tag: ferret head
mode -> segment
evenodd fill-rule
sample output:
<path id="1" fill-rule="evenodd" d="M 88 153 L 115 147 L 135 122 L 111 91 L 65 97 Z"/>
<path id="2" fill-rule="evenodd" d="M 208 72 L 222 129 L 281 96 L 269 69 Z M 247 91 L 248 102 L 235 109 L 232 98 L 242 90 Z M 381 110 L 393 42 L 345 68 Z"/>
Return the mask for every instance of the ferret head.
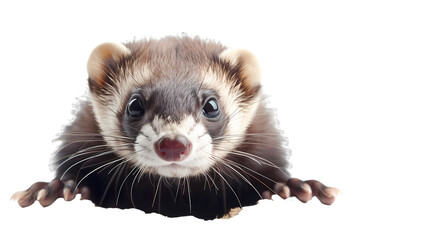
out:
<path id="1" fill-rule="evenodd" d="M 207 172 L 243 141 L 246 131 L 254 116 L 258 106 L 260 83 L 259 67 L 255 57 L 249 51 L 238 49 L 227 49 L 218 43 L 203 41 L 199 39 L 169 37 L 164 39 L 133 42 L 125 44 L 115 43 L 104 43 L 95 48 L 89 58 L 88 65 L 90 96 L 96 119 L 105 140 L 123 161 L 127 161 L 138 167 L 143 171 L 163 176 L 180 178 L 202 174 Z M 233 140 L 223 136 L 234 136 Z"/>

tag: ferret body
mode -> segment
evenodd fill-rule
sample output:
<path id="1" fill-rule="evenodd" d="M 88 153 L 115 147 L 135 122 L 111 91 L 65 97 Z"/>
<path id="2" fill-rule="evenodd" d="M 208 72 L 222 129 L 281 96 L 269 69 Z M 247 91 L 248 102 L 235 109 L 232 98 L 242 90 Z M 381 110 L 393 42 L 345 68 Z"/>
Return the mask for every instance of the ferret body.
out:
<path id="1" fill-rule="evenodd" d="M 106 43 L 95 48 L 88 61 L 89 98 L 81 103 L 74 120 L 64 129 L 59 138 L 61 145 L 55 154 L 52 163 L 55 170 L 55 179 L 49 183 L 37 182 L 26 191 L 18 192 L 13 196 L 22 207 L 29 206 L 37 199 L 44 207 L 50 205 L 58 198 L 73 199 L 77 193 L 101 207 L 136 208 L 148 213 L 155 212 L 171 217 L 191 215 L 204 219 L 212 219 L 231 215 L 231 210 L 255 204 L 261 199 L 277 194 L 283 198 L 294 196 L 305 202 L 316 196 L 326 205 L 334 202 L 337 189 L 327 187 L 315 180 L 303 181 L 290 177 L 288 170 L 288 152 L 286 139 L 278 128 L 273 113 L 265 104 L 261 90 L 259 65 L 253 54 L 243 49 L 228 49 L 219 43 L 186 37 L 168 37 L 157 40 L 142 40 L 124 44 Z"/>

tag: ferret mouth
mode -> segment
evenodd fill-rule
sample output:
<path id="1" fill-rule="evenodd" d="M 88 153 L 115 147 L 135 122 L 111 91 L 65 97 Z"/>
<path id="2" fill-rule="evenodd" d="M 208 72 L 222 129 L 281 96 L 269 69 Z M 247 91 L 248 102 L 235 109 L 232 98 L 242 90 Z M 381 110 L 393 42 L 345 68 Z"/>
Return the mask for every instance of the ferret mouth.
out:
<path id="1" fill-rule="evenodd" d="M 162 166 L 163 167 L 169 169 L 176 169 L 189 168 L 184 166 L 183 166 L 177 163 L 172 163 Z"/>
<path id="2" fill-rule="evenodd" d="M 161 166 L 157 166 L 156 169 L 157 173 L 162 176 L 169 177 L 174 177 L 179 178 L 191 176 L 196 174 L 196 170 L 178 163 L 172 163 Z"/>

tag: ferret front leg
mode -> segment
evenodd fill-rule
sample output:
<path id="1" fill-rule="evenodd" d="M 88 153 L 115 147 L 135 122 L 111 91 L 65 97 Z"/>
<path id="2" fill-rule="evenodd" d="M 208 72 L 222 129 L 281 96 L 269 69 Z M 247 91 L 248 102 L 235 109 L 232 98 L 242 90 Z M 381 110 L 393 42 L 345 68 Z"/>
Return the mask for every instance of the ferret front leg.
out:
<path id="1" fill-rule="evenodd" d="M 70 180 L 62 181 L 58 179 L 55 179 L 48 183 L 46 182 L 37 182 L 30 186 L 27 190 L 17 192 L 10 198 L 16 200 L 21 207 L 26 207 L 32 205 L 36 200 L 44 207 L 50 206 L 54 202 L 59 198 L 63 198 L 67 201 L 71 201 L 75 198 L 76 194 L 81 193 L 81 199 L 90 199 L 90 192 L 89 188 L 84 186 L 76 188 L 76 184 L 74 180 Z"/>
<path id="2" fill-rule="evenodd" d="M 274 185 L 274 193 L 271 191 L 264 191 L 262 195 L 264 199 L 270 199 L 273 194 L 278 194 L 281 198 L 286 199 L 292 196 L 294 196 L 304 203 L 310 201 L 315 195 L 323 204 L 330 205 L 334 202 L 336 197 L 340 192 L 337 188 L 332 187 L 328 187 L 316 180 L 311 180 L 303 181 L 297 178 L 291 178 L 284 182 L 279 182 Z"/>

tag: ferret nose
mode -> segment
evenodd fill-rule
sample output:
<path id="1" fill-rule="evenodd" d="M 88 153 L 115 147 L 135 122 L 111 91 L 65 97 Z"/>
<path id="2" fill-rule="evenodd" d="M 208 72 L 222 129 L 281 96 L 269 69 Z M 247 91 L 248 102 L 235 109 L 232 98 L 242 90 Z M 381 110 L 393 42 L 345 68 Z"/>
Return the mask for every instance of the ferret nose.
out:
<path id="1" fill-rule="evenodd" d="M 154 145 L 155 151 L 161 158 L 167 161 L 180 161 L 186 158 L 189 154 L 191 150 L 192 146 L 191 142 L 185 137 L 180 135 L 173 139 L 165 137 L 160 138 Z"/>

